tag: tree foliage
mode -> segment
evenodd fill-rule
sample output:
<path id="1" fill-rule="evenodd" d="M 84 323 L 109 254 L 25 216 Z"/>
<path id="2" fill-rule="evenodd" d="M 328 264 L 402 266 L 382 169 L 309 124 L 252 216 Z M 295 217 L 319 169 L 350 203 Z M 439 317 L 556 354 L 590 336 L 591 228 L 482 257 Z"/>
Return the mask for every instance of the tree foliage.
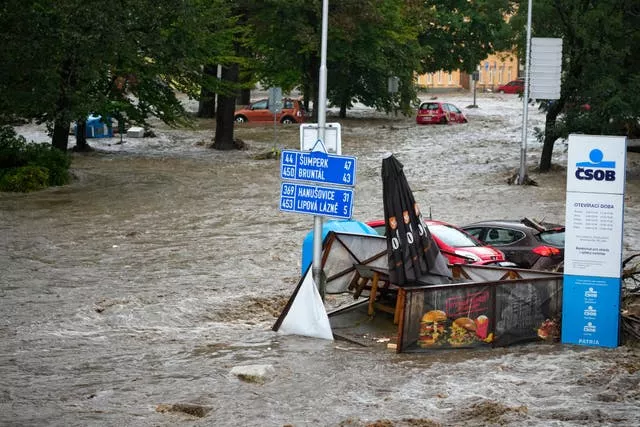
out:
<path id="1" fill-rule="evenodd" d="M 329 2 L 328 42 L 327 46 L 328 100 L 341 108 L 341 116 L 355 102 L 387 111 L 398 108 L 407 112 L 416 96 L 415 73 L 442 70 L 473 70 L 479 62 L 509 39 L 504 16 L 510 12 L 510 2 L 503 0 L 448 1 L 388 0 L 345 0 Z M 269 86 L 281 86 L 286 90 L 297 86 L 302 88 L 307 99 L 317 100 L 317 83 L 319 79 L 322 0 L 266 0 L 252 6 L 249 19 L 255 34 L 252 45 L 257 60 L 255 70 L 256 78 Z M 399 78 L 399 94 L 390 94 L 388 90 L 389 77 Z"/>
<path id="2" fill-rule="evenodd" d="M 459 69 L 466 72 L 472 72 L 487 55 L 499 51 L 511 49 L 511 29 L 505 19 L 513 13 L 513 2 L 508 0 L 429 0 L 424 2 L 419 26 L 419 42 L 428 49 L 429 54 L 421 58 L 421 66 L 420 72 L 434 72 L 440 70 L 454 70 Z"/>
<path id="3" fill-rule="evenodd" d="M 204 83 L 212 88 L 219 83 L 203 74 L 202 65 L 208 63 L 222 63 L 232 56 L 231 46 L 233 23 L 224 0 L 188 0 L 177 2 L 170 0 L 124 0 L 110 4 L 106 11 L 104 2 L 72 0 L 47 1 L 37 0 L 5 0 L 0 15 L 0 62 L 6 65 L 0 72 L 0 89 L 4 95 L 0 105 L 0 116 L 17 115 L 48 123 L 53 127 L 53 145 L 66 150 L 70 122 L 83 119 L 91 112 L 145 125 L 148 117 L 154 116 L 171 125 L 187 123 L 187 114 L 176 96 L 176 89 L 193 97 Z"/>
<path id="4" fill-rule="evenodd" d="M 571 133 L 638 136 L 640 114 L 640 102 L 637 95 L 640 90 L 640 2 L 625 0 L 562 0 L 536 0 L 532 10 L 532 37 L 555 37 L 563 39 L 561 97 L 557 101 L 542 103 L 546 113 L 545 131 L 539 135 L 544 141 L 540 169 L 544 171 L 551 169 L 551 157 L 555 141 L 559 138 L 565 138 Z M 518 16 L 512 20 L 513 27 L 519 29 L 519 45 L 524 48 L 524 26 L 527 2 L 522 1 Z"/>

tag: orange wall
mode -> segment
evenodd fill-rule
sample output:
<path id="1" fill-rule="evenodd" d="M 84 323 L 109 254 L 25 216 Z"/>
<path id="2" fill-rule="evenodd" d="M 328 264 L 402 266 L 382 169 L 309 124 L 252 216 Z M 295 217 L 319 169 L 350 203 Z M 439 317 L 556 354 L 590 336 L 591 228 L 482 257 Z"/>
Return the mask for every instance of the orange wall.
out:
<path id="1" fill-rule="evenodd" d="M 489 89 L 494 90 L 500 85 L 515 79 L 518 77 L 518 60 L 514 53 L 504 52 L 490 55 L 477 66 L 480 73 L 477 85 L 477 89 Z M 434 73 L 425 74 L 417 76 L 417 84 L 422 87 L 429 89 L 469 89 L 469 83 L 470 75 L 457 70 L 452 72 L 441 71 Z"/>

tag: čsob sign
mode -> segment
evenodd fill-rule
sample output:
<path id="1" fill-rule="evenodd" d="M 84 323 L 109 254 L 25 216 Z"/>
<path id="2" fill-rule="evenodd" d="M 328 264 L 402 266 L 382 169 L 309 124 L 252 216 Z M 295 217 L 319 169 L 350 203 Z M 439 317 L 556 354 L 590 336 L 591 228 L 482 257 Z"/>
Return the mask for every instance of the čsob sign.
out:
<path id="1" fill-rule="evenodd" d="M 616 177 L 615 169 L 616 163 L 615 161 L 603 161 L 604 154 L 600 149 L 595 148 L 590 151 L 589 157 L 590 161 L 580 162 L 576 163 L 576 168 L 575 176 L 578 180 L 615 181 Z"/>
<path id="2" fill-rule="evenodd" d="M 626 138 L 622 137 L 584 135 L 570 135 L 567 174 L 565 248 L 562 320 L 562 342 L 588 346 L 616 347 L 619 343 L 621 288 L 621 272 L 626 152 Z"/>

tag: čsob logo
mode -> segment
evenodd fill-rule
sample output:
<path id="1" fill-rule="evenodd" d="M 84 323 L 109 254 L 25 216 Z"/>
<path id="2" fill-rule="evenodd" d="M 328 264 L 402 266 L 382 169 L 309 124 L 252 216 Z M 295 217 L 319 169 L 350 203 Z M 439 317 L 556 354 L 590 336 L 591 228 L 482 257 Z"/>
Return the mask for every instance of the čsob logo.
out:
<path id="1" fill-rule="evenodd" d="M 576 178 L 580 180 L 612 181 L 615 181 L 615 161 L 603 161 L 604 155 L 600 149 L 592 149 L 589 155 L 590 161 L 576 163 L 577 169 L 575 173 Z"/>

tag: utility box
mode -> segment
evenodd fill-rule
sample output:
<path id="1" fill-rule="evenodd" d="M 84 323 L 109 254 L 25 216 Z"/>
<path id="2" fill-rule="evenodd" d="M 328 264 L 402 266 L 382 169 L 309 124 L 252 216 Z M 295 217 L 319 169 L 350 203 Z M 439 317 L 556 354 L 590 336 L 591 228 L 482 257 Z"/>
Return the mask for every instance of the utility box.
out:
<path id="1" fill-rule="evenodd" d="M 128 129 L 127 133 L 127 137 L 130 138 L 140 138 L 144 137 L 144 128 L 140 127 L 132 127 Z"/>

